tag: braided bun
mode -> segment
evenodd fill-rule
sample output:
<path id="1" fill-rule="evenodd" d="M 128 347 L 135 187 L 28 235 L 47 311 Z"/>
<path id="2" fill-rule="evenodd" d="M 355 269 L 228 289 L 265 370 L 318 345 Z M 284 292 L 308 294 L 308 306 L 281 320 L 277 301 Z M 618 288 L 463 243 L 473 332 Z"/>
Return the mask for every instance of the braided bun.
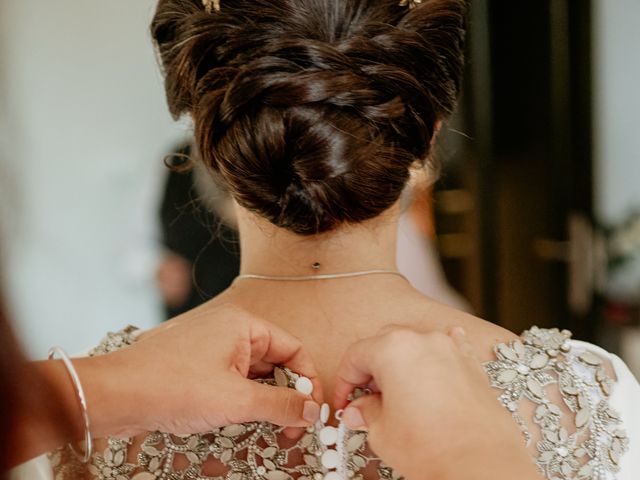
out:
<path id="1" fill-rule="evenodd" d="M 236 200 L 244 207 L 293 232 L 306 235 L 324 232 L 346 223 L 361 222 L 379 215 L 397 201 L 409 177 L 410 168 L 417 162 L 427 161 L 436 123 L 453 111 L 462 79 L 465 12 L 464 0 L 427 0 L 412 10 L 398 5 L 398 0 L 224 0 L 220 12 L 206 13 L 200 0 L 160 0 L 151 28 L 164 67 L 168 105 L 175 118 L 187 113 L 194 117 L 196 140 L 204 162 L 220 174 Z"/>

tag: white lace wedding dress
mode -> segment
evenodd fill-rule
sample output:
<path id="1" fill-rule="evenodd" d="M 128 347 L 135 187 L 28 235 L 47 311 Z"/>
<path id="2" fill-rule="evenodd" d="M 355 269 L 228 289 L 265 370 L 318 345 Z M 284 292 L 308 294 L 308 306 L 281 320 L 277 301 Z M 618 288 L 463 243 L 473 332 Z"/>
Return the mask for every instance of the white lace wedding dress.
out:
<path id="1" fill-rule="evenodd" d="M 570 339 L 570 332 L 534 328 L 523 333 L 520 340 L 494 346 L 495 360 L 483 364 L 499 399 L 521 427 L 524 439 L 536 453 L 532 459 L 539 467 L 542 477 L 551 480 L 637 480 L 640 475 L 640 386 L 626 366 L 618 357 L 590 344 Z M 52 478 L 61 480 L 81 478 L 127 480 L 180 480 L 193 479 L 236 480 L 308 480 L 373 479 L 394 480 L 401 477 L 367 448 L 366 434 L 348 431 L 342 423 L 336 429 L 320 422 L 295 443 L 280 435 L 282 428 L 266 423 L 251 423 L 229 426 L 201 435 L 175 436 L 159 432 L 148 433 L 143 439 L 108 439 L 93 455 L 88 471 L 82 469 L 67 448 L 49 454 L 50 465 L 34 463 L 22 469 L 23 479 Z M 120 332 L 111 334 L 89 354 L 99 355 L 135 342 L 136 328 L 130 327 Z M 294 386 L 297 375 L 284 369 L 275 369 L 274 377 L 264 381 L 284 386 Z M 609 361 L 616 378 L 609 378 L 604 367 Z"/>

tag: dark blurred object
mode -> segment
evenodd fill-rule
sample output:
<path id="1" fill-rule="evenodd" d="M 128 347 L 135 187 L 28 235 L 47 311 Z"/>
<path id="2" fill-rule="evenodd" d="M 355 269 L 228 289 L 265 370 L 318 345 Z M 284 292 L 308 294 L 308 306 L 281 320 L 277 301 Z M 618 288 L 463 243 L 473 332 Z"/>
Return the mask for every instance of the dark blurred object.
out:
<path id="1" fill-rule="evenodd" d="M 594 341 L 599 308 L 594 271 L 590 267 L 599 257 L 593 222 L 593 168 L 592 53 L 591 0 L 525 0 L 517 3 L 492 0 L 470 1 L 471 15 L 467 76 L 458 114 L 443 130 L 439 144 L 447 159 L 442 177 L 435 190 L 436 225 L 441 256 L 450 283 L 468 299 L 478 314 L 515 332 L 523 331 L 531 326 L 568 328 L 578 339 Z"/>
<path id="2" fill-rule="evenodd" d="M 7 445 L 11 440 L 10 433 L 16 431 L 15 422 L 18 416 L 18 405 L 25 399 L 24 385 L 20 381 L 20 376 L 22 372 L 22 367 L 25 363 L 21 353 L 17 347 L 17 343 L 10 328 L 1 297 L 0 299 L 0 342 L 2 347 L 0 351 L 0 413 L 0 439 L 3 445 Z M 4 448 L 0 456 L 0 480 L 5 478 L 4 473 L 9 464 L 8 453 Z"/>
<path id="3" fill-rule="evenodd" d="M 603 307 L 603 315 L 607 326 L 615 325 L 628 327 L 631 326 L 640 326 L 640 305 L 636 304 L 630 304 L 622 302 L 618 302 L 611 300 L 607 300 Z"/>
<path id="4" fill-rule="evenodd" d="M 180 255 L 172 253 L 166 253 L 159 266 L 156 275 L 156 280 L 166 307 L 172 309 L 179 308 L 190 300 L 192 292 L 192 263 Z"/>
<path id="5" fill-rule="evenodd" d="M 211 208 L 212 198 L 200 187 L 204 182 L 196 176 L 207 174 L 197 169 L 178 169 L 169 171 L 161 207 L 162 242 L 168 251 L 158 270 L 157 280 L 165 301 L 167 318 L 171 318 L 197 306 L 219 294 L 228 287 L 239 272 L 239 246 L 237 231 L 223 222 L 221 213 Z M 184 163 L 183 159 L 191 157 L 191 145 L 186 145 L 177 150 L 174 158 L 167 162 L 171 165 Z"/>

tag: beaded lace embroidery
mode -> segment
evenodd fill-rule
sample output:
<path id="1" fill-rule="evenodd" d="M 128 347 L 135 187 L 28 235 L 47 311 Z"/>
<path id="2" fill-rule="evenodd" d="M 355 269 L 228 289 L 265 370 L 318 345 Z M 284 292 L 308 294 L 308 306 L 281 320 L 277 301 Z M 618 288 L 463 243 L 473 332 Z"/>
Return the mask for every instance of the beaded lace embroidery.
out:
<path id="1" fill-rule="evenodd" d="M 620 419 L 607 403 L 613 384 L 603 369 L 601 360 L 589 352 L 575 352 L 569 342 L 570 332 L 540 329 L 535 327 L 521 335 L 521 340 L 495 345 L 496 360 L 483 364 L 492 385 L 501 391 L 499 399 L 512 414 L 522 429 L 526 440 L 530 444 L 532 435 L 520 412 L 520 400 L 525 399 L 537 405 L 532 421 L 540 430 L 540 439 L 537 443 L 538 456 L 535 462 L 548 480 L 611 480 L 619 469 L 620 456 L 628 449 L 628 438 L 619 427 Z M 57 480 L 84 478 L 124 480 L 338 480 L 342 478 L 361 480 L 375 476 L 383 480 L 398 480 L 402 477 L 368 451 L 365 433 L 351 432 L 343 428 L 337 447 L 340 464 L 334 472 L 322 466 L 321 458 L 328 448 L 320 442 L 318 433 L 325 425 L 319 424 L 310 428 L 297 444 L 285 447 L 280 434 L 284 429 L 267 423 L 255 422 L 221 428 L 205 434 L 178 436 L 157 432 L 147 434 L 138 448 L 134 446 L 134 439 L 107 438 L 105 451 L 93 454 L 87 475 L 67 448 L 55 451 L 50 456 Z M 117 333 L 111 333 L 89 355 L 101 355 L 135 342 L 137 329 L 129 327 Z M 549 400 L 545 389 L 556 384 L 566 406 L 574 413 L 575 432 L 571 433 L 561 426 L 562 410 Z M 275 369 L 273 378 L 262 380 L 266 383 L 292 387 L 298 376 L 285 369 Z M 212 464 L 216 464 L 216 475 L 206 476 Z"/>
<path id="2" fill-rule="evenodd" d="M 497 360 L 483 364 L 493 386 L 503 391 L 499 399 L 510 412 L 523 431 L 527 444 L 531 443 L 532 435 L 520 413 L 519 401 L 524 398 L 536 404 L 533 422 L 539 427 L 541 436 L 536 446 L 539 453 L 536 462 L 542 473 L 550 480 L 602 480 L 616 478 L 613 474 L 619 471 L 620 456 L 628 449 L 628 440 L 624 431 L 619 428 L 621 421 L 619 415 L 609 407 L 608 400 L 614 384 L 604 370 L 601 359 L 589 351 L 575 351 L 569 341 L 571 335 L 570 331 L 534 327 L 521 335 L 521 340 L 496 345 L 494 349 Z M 564 403 L 574 415 L 573 422 L 576 432 L 570 433 L 562 425 L 562 410 L 550 401 L 545 386 L 556 385 Z"/>

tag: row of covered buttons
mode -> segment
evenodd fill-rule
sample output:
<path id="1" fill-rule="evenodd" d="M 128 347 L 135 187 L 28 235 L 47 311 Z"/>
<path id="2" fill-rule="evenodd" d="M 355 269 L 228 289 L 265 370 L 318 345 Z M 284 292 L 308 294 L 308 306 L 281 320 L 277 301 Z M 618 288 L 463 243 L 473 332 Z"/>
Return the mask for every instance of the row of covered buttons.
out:
<path id="1" fill-rule="evenodd" d="M 321 406 L 319 426 L 319 438 L 320 442 L 325 448 L 321 458 L 321 465 L 329 471 L 323 476 L 324 480 L 341 480 L 342 477 L 337 470 L 340 466 L 341 456 L 338 450 L 340 433 L 338 428 L 332 426 L 326 425 L 329 420 L 331 410 L 329 404 L 325 403 Z M 310 396 L 313 392 L 313 385 L 309 378 L 301 376 L 295 380 L 295 389 L 301 393 Z M 336 411 L 336 419 L 341 422 L 341 415 L 342 411 Z"/>

